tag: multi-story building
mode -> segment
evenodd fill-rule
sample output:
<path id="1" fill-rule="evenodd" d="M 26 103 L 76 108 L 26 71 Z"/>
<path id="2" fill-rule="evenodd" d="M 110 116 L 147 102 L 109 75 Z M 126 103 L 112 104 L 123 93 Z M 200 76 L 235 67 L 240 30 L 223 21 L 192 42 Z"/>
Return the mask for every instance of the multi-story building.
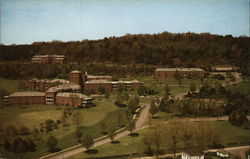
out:
<path id="1" fill-rule="evenodd" d="M 4 97 L 4 101 L 6 105 L 19 105 L 36 104 L 44 104 L 45 102 L 45 93 L 43 92 L 16 92 L 8 96 L 6 96 Z"/>
<path id="2" fill-rule="evenodd" d="M 92 80 L 84 83 L 84 88 L 92 92 L 97 92 L 98 90 L 98 88 L 103 87 L 105 89 L 110 91 L 117 90 L 120 86 L 124 88 L 125 89 L 129 90 L 133 90 L 138 89 L 142 84 L 143 86 L 143 82 L 137 81 L 139 80 L 125 81 L 115 81 L 99 80 Z"/>
<path id="3" fill-rule="evenodd" d="M 87 107 L 92 105 L 92 100 L 94 99 L 80 93 L 58 93 L 56 96 L 56 104 L 61 105 L 68 105 L 78 107 Z"/>
<path id="4" fill-rule="evenodd" d="M 195 76 L 202 77 L 204 77 L 205 73 L 205 71 L 203 69 L 199 68 L 157 68 L 154 73 L 154 77 L 158 79 L 171 79 L 175 78 L 175 74 L 179 74 L 179 76 L 183 77 L 183 78 Z"/>
<path id="5" fill-rule="evenodd" d="M 213 72 L 230 72 L 237 71 L 239 68 L 235 66 L 213 66 L 212 69 Z"/>
<path id="6" fill-rule="evenodd" d="M 31 58 L 31 62 L 34 63 L 40 63 L 55 64 L 63 64 L 65 61 L 65 56 L 63 55 L 35 55 Z"/>

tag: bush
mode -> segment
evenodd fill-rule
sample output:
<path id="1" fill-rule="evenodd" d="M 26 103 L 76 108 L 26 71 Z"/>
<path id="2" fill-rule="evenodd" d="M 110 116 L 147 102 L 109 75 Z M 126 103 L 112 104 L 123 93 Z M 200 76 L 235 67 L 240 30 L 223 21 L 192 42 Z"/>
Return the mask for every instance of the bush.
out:
<path id="1" fill-rule="evenodd" d="M 115 105 L 119 107 L 126 107 L 127 105 L 122 103 L 118 101 L 115 101 Z"/>

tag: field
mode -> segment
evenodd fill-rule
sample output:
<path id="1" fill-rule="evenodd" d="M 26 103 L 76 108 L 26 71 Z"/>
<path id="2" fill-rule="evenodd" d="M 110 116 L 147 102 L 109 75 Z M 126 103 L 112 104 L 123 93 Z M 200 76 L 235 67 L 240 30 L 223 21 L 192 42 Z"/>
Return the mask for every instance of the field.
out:
<path id="1" fill-rule="evenodd" d="M 0 78 L 0 89 L 5 89 L 7 92 L 12 93 L 18 91 L 18 86 L 19 80 L 11 80 L 3 78 Z"/>
<path id="2" fill-rule="evenodd" d="M 249 77 L 245 79 L 238 84 L 236 85 L 228 86 L 228 89 L 233 91 L 235 92 L 239 92 L 245 94 L 250 94 L 250 79 Z"/>
<path id="3" fill-rule="evenodd" d="M 13 125 L 18 128 L 22 126 L 27 126 L 32 131 L 35 127 L 39 128 L 41 123 L 48 119 L 61 120 L 64 106 L 44 105 L 29 105 L 27 106 L 17 106 L 1 107 L 0 112 L 0 120 L 2 129 L 9 125 Z M 83 121 L 81 127 L 83 134 L 91 134 L 93 138 L 96 138 L 102 136 L 101 129 L 101 122 L 105 121 L 107 127 L 114 127 L 119 129 L 117 121 L 117 117 L 119 112 L 123 113 L 122 124 L 124 125 L 127 121 L 124 111 L 124 109 L 119 108 L 113 104 L 115 102 L 111 100 L 102 99 L 96 100 L 96 107 L 85 109 L 79 109 L 73 110 L 82 112 L 83 116 Z M 50 135 L 54 135 L 58 141 L 58 148 L 63 149 L 77 144 L 77 140 L 74 133 L 76 126 L 72 124 L 71 118 L 67 119 L 68 126 L 64 126 L 61 124 L 59 124 L 59 128 L 54 130 L 47 133 L 40 133 L 38 139 L 34 140 L 37 146 L 37 151 L 33 153 L 26 153 L 24 158 L 36 158 L 43 155 L 48 154 L 46 144 L 47 139 Z M 5 153 L 6 157 L 15 158 L 15 155 L 9 153 Z M 28 135 L 27 137 L 33 138 L 33 135 Z M 23 137 L 25 136 L 17 135 Z M 112 118 L 109 117 L 112 116 Z"/>
<path id="4" fill-rule="evenodd" d="M 128 136 L 119 139 L 120 143 L 118 144 L 110 144 L 110 143 L 94 148 L 99 151 L 98 152 L 97 154 L 92 154 L 90 155 L 82 152 L 70 158 L 71 159 L 76 159 L 93 157 L 108 156 L 113 156 L 126 154 L 139 153 L 142 155 L 144 150 L 144 146 L 142 141 L 143 137 L 143 133 L 144 135 L 146 133 L 148 129 L 145 129 L 143 130 L 138 131 L 139 135 L 138 137 L 134 137 Z M 250 141 L 250 137 L 249 130 L 236 127 L 230 124 L 229 122 L 225 121 L 210 121 L 211 126 L 212 126 L 216 127 L 222 136 L 223 142 L 226 143 L 234 143 L 234 142 L 238 143 L 243 142 Z M 164 145 L 162 149 L 168 149 L 169 147 L 168 145 Z"/>
<path id="5" fill-rule="evenodd" d="M 158 80 L 148 76 L 149 77 L 139 77 L 138 80 L 142 81 L 146 87 L 156 88 L 154 89 L 156 89 L 158 93 L 157 92 L 156 96 L 163 96 L 164 94 L 164 89 L 166 84 L 168 84 L 170 89 L 170 93 L 173 94 L 184 92 L 188 91 L 190 87 L 190 84 L 193 83 L 196 85 L 197 90 L 201 87 L 204 82 L 208 82 L 212 84 L 219 83 L 223 83 L 229 80 L 229 79 L 226 78 L 225 80 L 210 79 L 204 79 L 204 81 L 202 81 L 199 79 L 183 79 L 181 80 L 181 84 L 179 84 L 179 81 L 174 79 L 166 79 Z"/>

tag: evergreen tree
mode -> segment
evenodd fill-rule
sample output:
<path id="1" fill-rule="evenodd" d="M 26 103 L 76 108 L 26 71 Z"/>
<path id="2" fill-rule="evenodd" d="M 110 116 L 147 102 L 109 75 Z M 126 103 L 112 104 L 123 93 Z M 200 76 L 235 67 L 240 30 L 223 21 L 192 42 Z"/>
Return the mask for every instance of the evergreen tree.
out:
<path id="1" fill-rule="evenodd" d="M 58 142 L 56 138 L 55 137 L 51 135 L 48 139 L 46 144 L 50 152 L 54 152 L 56 148 Z"/>
<path id="2" fill-rule="evenodd" d="M 86 134 L 88 135 L 85 135 L 81 141 L 82 146 L 88 150 L 90 149 L 88 148 L 90 148 L 94 145 L 94 141 L 92 137 L 93 136 Z"/>
<path id="3" fill-rule="evenodd" d="M 153 118 L 154 118 L 154 116 L 158 111 L 158 110 L 155 103 L 154 99 L 151 100 L 151 105 L 149 111 Z"/>

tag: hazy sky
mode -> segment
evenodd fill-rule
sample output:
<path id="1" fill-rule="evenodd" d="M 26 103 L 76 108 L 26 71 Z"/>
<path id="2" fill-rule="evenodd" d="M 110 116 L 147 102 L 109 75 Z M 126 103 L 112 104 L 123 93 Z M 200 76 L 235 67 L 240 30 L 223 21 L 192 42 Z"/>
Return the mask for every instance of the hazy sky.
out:
<path id="1" fill-rule="evenodd" d="M 37 41 L 45 41 L 60 40 L 65 41 L 89 39 L 99 39 L 112 36 L 121 36 L 128 33 L 134 34 L 145 33 L 160 33 L 166 31 L 176 33 L 189 31 L 198 33 L 203 32 L 209 32 L 213 34 L 218 34 L 225 35 L 229 34 L 236 36 L 244 35 L 249 36 L 249 0 L 70 0 L 0 0 L 1 9 L 0 20 L 0 43 L 7 44 L 27 44 Z"/>

